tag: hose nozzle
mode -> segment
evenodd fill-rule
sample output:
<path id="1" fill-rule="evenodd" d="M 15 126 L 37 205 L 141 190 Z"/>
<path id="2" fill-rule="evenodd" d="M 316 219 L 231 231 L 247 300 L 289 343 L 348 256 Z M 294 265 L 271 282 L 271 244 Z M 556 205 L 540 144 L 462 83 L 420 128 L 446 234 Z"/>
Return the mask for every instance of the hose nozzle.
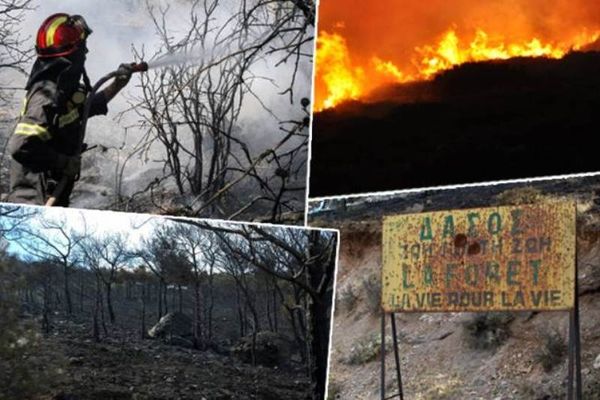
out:
<path id="1" fill-rule="evenodd" d="M 148 63 L 144 62 L 139 62 L 141 63 L 134 63 L 131 65 L 132 71 L 133 72 L 144 72 L 148 71 L 149 68 Z"/>

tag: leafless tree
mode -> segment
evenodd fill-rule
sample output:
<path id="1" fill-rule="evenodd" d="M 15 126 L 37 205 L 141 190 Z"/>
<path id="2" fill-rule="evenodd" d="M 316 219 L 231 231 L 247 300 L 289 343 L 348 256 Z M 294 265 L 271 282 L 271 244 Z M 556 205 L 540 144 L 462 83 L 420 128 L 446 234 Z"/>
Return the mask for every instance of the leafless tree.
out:
<path id="1" fill-rule="evenodd" d="M 13 79 L 7 75 L 11 73 L 26 74 L 25 67 L 34 55 L 32 46 L 29 42 L 30 37 L 23 37 L 20 32 L 26 12 L 32 9 L 32 0 L 0 0 L 0 74 L 4 74 L 0 83 L 0 106 L 8 108 L 13 95 L 16 90 L 23 89 L 11 83 Z M 0 113 L 0 193 L 5 192 L 8 179 L 7 175 L 5 150 L 16 113 Z"/>
<path id="2" fill-rule="evenodd" d="M 212 313 L 214 305 L 214 300 L 212 276 L 217 258 L 217 249 L 215 246 L 215 239 L 211 233 L 183 224 L 178 224 L 167 228 L 169 237 L 176 241 L 187 261 L 187 266 L 194 290 L 193 336 L 194 338 L 194 345 L 198 348 L 205 348 L 206 341 L 210 341 L 212 337 Z M 207 297 L 202 291 L 202 285 L 206 279 L 210 290 Z M 206 310 L 206 321 L 203 321 L 202 314 L 202 309 Z"/>
<path id="3" fill-rule="evenodd" d="M 23 207 L 18 205 L 4 204 L 0 204 L 0 240 L 5 237 L 10 237 L 14 240 L 18 235 L 22 234 L 22 229 L 27 221 L 39 214 L 40 210 L 32 207 Z"/>
<path id="4" fill-rule="evenodd" d="M 115 233 L 96 236 L 89 234 L 79 243 L 83 258 L 86 262 L 86 265 L 92 268 L 99 280 L 101 280 L 105 288 L 107 309 L 109 314 L 110 322 L 114 324 L 116 319 L 112 299 L 112 288 L 116 281 L 120 268 L 124 267 L 131 257 L 127 248 L 128 238 L 126 235 Z"/>
<path id="5" fill-rule="evenodd" d="M 28 240 L 21 240 L 17 242 L 23 249 L 36 258 L 49 261 L 61 267 L 63 271 L 64 294 L 67 314 L 71 315 L 73 311 L 73 305 L 71 296 L 70 281 L 70 276 L 76 267 L 78 259 L 76 250 L 80 242 L 83 240 L 84 236 L 66 228 L 67 224 L 64 217 L 53 219 L 41 219 L 38 227 L 30 225 L 25 232 Z"/>
<path id="6" fill-rule="evenodd" d="M 61 330 L 90 315 L 94 339 L 100 341 L 102 334 L 116 338 L 130 338 L 140 330 L 142 339 L 146 338 L 147 316 L 147 304 L 157 305 L 157 320 L 169 311 L 169 300 L 174 306 L 170 309 L 192 316 L 193 325 L 182 328 L 181 343 L 200 349 L 212 348 L 216 351 L 228 351 L 233 341 L 240 341 L 231 350 L 256 363 L 271 363 L 268 343 L 258 351 L 260 334 L 288 343 L 288 332 L 295 332 L 297 345 L 278 347 L 277 357 L 286 356 L 290 366 L 300 361 L 296 356 L 302 347 L 307 374 L 315 386 L 310 390 L 315 398 L 321 398 L 324 388 L 336 238 L 333 232 L 186 220 L 152 222 L 144 239 L 132 240 L 115 233 L 96 233 L 88 229 L 85 213 L 80 222 L 73 213 L 44 208 L 42 218 L 31 219 L 21 227 L 23 234 L 17 235 L 10 231 L 7 237 L 24 250 L 12 259 L 0 259 L 0 307 L 8 295 L 14 304 L 35 305 L 31 314 L 41 314 L 43 332 L 50 333 L 53 314 L 73 314 Z M 78 292 L 73 282 L 79 282 L 79 307 L 72 307 L 70 298 Z M 212 309 L 214 302 L 221 307 L 215 307 L 215 336 L 213 340 Z M 251 352 L 247 353 L 248 338 L 254 338 Z M 110 313 L 113 321 L 118 320 L 116 324 L 108 324 Z M 193 341 L 187 340 L 193 332 Z"/>
<path id="7" fill-rule="evenodd" d="M 7 69 L 14 70 L 25 74 L 24 65 L 33 58 L 32 46 L 25 42 L 30 38 L 25 38 L 20 35 L 20 30 L 26 11 L 31 10 L 31 6 L 32 0 L 0 0 L 0 72 Z M 2 89 L 13 89 L 15 88 L 3 86 Z"/>
<path id="8" fill-rule="evenodd" d="M 311 1 L 278 1 L 252 0 L 236 3 L 225 0 L 195 0 L 191 4 L 189 25 L 181 37 L 175 38 L 168 23 L 168 8 L 148 7 L 162 45 L 154 58 L 158 57 L 154 64 L 164 66 L 140 77 L 142 95 L 132 101 L 132 109 L 138 116 L 145 135 L 133 151 L 149 158 L 149 151 L 157 145 L 164 150 L 163 177 L 158 177 L 139 193 L 132 196 L 160 193 L 169 182 L 173 182 L 185 213 L 194 216 L 216 216 L 229 218 L 258 217 L 268 221 L 281 221 L 285 212 L 297 212 L 303 208 L 304 177 L 307 155 L 309 116 L 307 98 L 295 107 L 294 87 L 300 63 L 311 60 L 315 4 Z M 255 90 L 255 81 L 272 79 L 256 74 L 260 62 L 267 62 L 272 69 L 283 64 L 292 65 L 288 87 L 282 89 L 280 96 L 289 97 L 290 105 L 283 119 L 267 106 L 266 101 Z M 267 148 L 253 141 L 239 124 L 241 112 L 250 96 L 262 107 L 263 124 L 274 144 Z M 180 55 L 180 65 L 170 65 L 160 56 L 165 54 Z M 159 196 L 152 196 L 155 207 L 169 212 Z M 232 15 L 223 16 L 223 9 L 238 6 Z M 142 48 L 137 56 L 144 57 Z M 240 192 L 254 193 L 249 197 Z"/>
<path id="9" fill-rule="evenodd" d="M 152 282 L 153 278 L 152 276 L 143 265 L 134 269 L 132 279 L 141 286 L 141 292 L 139 296 L 140 300 L 140 335 L 141 339 L 145 339 L 147 337 L 146 320 L 146 306 L 148 299 L 149 295 L 149 291 L 148 286 Z"/>
<path id="10" fill-rule="evenodd" d="M 314 385 L 313 398 L 318 399 L 324 395 L 328 352 L 329 326 L 336 251 L 336 235 L 332 232 L 322 231 L 292 230 L 284 228 L 268 228 L 257 226 L 228 227 L 189 220 L 185 222 L 214 231 L 232 256 L 299 288 L 304 294 L 307 335 L 307 366 Z"/>
<path id="11" fill-rule="evenodd" d="M 169 283 L 175 282 L 180 276 L 185 280 L 189 276 L 182 271 L 185 267 L 187 261 L 182 250 L 171 236 L 171 231 L 166 225 L 161 228 L 158 228 L 152 236 L 143 240 L 138 249 L 130 251 L 132 259 L 137 259 L 141 260 L 143 264 L 158 280 L 158 287 L 157 320 L 169 312 L 167 292 Z"/>

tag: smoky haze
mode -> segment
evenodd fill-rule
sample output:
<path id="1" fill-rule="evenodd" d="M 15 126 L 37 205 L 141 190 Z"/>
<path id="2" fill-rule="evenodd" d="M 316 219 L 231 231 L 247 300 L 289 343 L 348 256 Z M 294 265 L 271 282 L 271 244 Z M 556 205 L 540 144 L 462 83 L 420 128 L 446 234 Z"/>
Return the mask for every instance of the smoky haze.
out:
<path id="1" fill-rule="evenodd" d="M 59 12 L 83 15 L 93 31 L 88 41 L 89 52 L 87 56 L 86 68 L 92 84 L 104 75 L 116 69 L 120 64 L 135 61 L 132 49 L 143 50 L 147 57 L 158 56 L 159 41 L 147 9 L 147 5 L 157 8 L 168 6 L 167 25 L 174 38 L 183 35 L 189 23 L 191 1 L 141 0 L 108 0 L 103 2 L 78 0 L 38 1 L 34 3 L 35 9 L 27 13 L 22 30 L 24 35 L 29 35 L 32 48 L 37 29 L 47 16 Z M 282 135 L 278 128 L 278 120 L 301 120 L 304 116 L 299 105 L 301 97 L 310 97 L 311 91 L 312 64 L 307 58 L 299 65 L 294 90 L 293 105 L 287 95 L 281 95 L 282 90 L 288 86 L 295 66 L 290 62 L 275 66 L 279 58 L 266 56 L 251 68 L 253 75 L 269 79 L 255 79 L 253 89 L 260 101 L 251 96 L 246 95 L 237 125 L 252 150 L 258 153 L 268 148 L 281 139 Z M 109 199 L 98 195 L 109 193 L 114 183 L 117 163 L 123 161 L 144 133 L 134 125 L 140 120 L 134 113 L 120 114 L 131 107 L 128 101 L 140 95 L 139 79 L 135 74 L 128 86 L 110 103 L 108 116 L 94 118 L 88 125 L 86 140 L 90 145 L 98 144 L 111 150 L 104 152 L 89 152 L 84 159 L 84 168 L 92 168 L 89 172 L 97 175 L 93 186 L 84 182 L 79 184 L 80 192 L 75 194 L 74 204 L 79 207 L 102 208 Z M 164 150 L 158 146 L 154 146 L 142 157 L 129 158 L 124 175 L 125 195 L 141 190 L 156 177 L 161 175 L 162 164 L 152 160 L 164 160 Z M 220 2 L 217 18 L 224 21 L 240 6 L 237 1 L 225 0 Z M 210 49 L 205 49 L 206 53 L 180 58 L 192 63 L 195 59 L 204 61 L 215 58 Z M 16 86 L 23 86 L 27 77 L 17 77 Z M 312 53 L 312 43 L 307 43 L 303 49 L 304 53 Z M 264 107 L 270 108 L 277 117 L 264 111 Z M 18 111 L 16 103 L 14 116 Z"/>

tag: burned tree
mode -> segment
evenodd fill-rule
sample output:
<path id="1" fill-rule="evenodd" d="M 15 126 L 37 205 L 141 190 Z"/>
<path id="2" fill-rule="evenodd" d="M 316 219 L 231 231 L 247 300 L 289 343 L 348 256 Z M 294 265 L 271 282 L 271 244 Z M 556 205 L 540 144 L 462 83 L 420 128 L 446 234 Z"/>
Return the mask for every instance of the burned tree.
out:
<path id="1" fill-rule="evenodd" d="M 207 341 L 212 340 L 212 310 L 214 306 L 213 279 L 214 269 L 217 257 L 217 250 L 214 246 L 214 238 L 209 232 L 205 232 L 186 225 L 177 225 L 166 228 L 168 235 L 176 241 L 181 251 L 185 256 L 185 264 L 180 265 L 183 269 L 178 274 L 193 285 L 194 308 L 193 315 L 193 339 L 195 348 L 204 348 Z M 207 283 L 209 288 L 208 297 L 203 292 L 202 287 L 203 283 Z"/>
<path id="2" fill-rule="evenodd" d="M 66 223 L 63 217 L 58 219 L 43 219 L 38 228 L 29 226 L 25 233 L 29 240 L 18 242 L 21 247 L 30 254 L 40 259 L 45 260 L 61 267 L 63 275 L 63 290 L 66 313 L 70 316 L 73 312 L 73 303 L 71 293 L 70 277 L 77 265 L 77 247 L 84 237 L 65 228 Z"/>
<path id="3" fill-rule="evenodd" d="M 26 75 L 25 69 L 29 60 L 33 57 L 33 48 L 26 42 L 30 39 L 21 36 L 20 31 L 26 12 L 31 9 L 32 0 L 0 0 L 0 72 L 3 76 L 0 82 L 0 107 L 11 107 L 12 98 L 16 91 L 21 88 L 13 84 L 14 75 Z M 4 167 L 8 160 L 5 151 L 8 137 L 17 113 L 3 113 L 0 119 L 0 193 L 5 192 L 8 175 Z"/>
<path id="4" fill-rule="evenodd" d="M 314 384 L 313 398 L 318 399 L 324 395 L 328 352 L 329 326 L 336 252 L 336 237 L 333 232 L 288 230 L 255 226 L 245 226 L 237 228 L 218 227 L 192 221 L 187 222 L 201 226 L 205 229 L 212 230 L 221 240 L 230 255 L 255 267 L 283 281 L 288 282 L 302 291 L 304 304 L 297 305 L 304 309 L 306 326 L 307 368 Z"/>
<path id="5" fill-rule="evenodd" d="M 153 148 L 161 148 L 165 154 L 162 162 L 164 174 L 131 198 L 151 192 L 154 207 L 174 213 L 173 206 L 178 207 L 178 211 L 193 216 L 215 216 L 231 218 L 261 218 L 266 221 L 282 221 L 286 212 L 297 213 L 303 206 L 308 139 L 309 100 L 296 98 L 295 91 L 299 71 L 311 64 L 315 4 L 310 1 L 273 1 L 256 0 L 238 3 L 222 0 L 196 1 L 190 6 L 190 17 L 184 34 L 176 36 L 170 28 L 169 8 L 147 7 L 162 45 L 149 65 L 160 68 L 140 77 L 141 95 L 132 101 L 132 109 L 141 121 L 139 127 L 146 133 L 135 147 L 135 152 L 148 155 Z M 157 194 L 164 192 L 170 183 L 175 187 L 178 195 L 176 204 L 164 204 Z M 271 81 L 271 88 L 282 101 L 266 97 L 257 84 Z M 286 86 L 267 75 L 277 69 L 286 67 Z M 228 8 L 238 9 L 226 18 L 222 11 Z M 143 49 L 139 49 L 138 57 L 144 57 Z"/>
<path id="6" fill-rule="evenodd" d="M 27 73 L 24 69 L 26 63 L 32 58 L 33 54 L 29 46 L 24 46 L 28 38 L 23 38 L 20 34 L 20 29 L 24 18 L 25 12 L 31 9 L 31 4 L 32 0 L 0 0 L 0 72 L 6 70 L 12 70 L 23 74 Z M 6 102 L 7 98 L 3 95 L 0 99 Z M 2 90 L 15 88 L 3 86 Z"/>
<path id="7" fill-rule="evenodd" d="M 117 279 L 117 275 L 119 271 L 130 260 L 130 255 L 127 248 L 127 236 L 120 234 L 112 234 L 110 235 L 100 236 L 86 235 L 86 238 L 80 242 L 80 249 L 82 257 L 88 267 L 93 270 L 97 281 L 97 306 L 102 305 L 102 299 L 99 290 L 100 283 L 104 286 L 106 298 L 106 303 L 109 316 L 111 323 L 115 323 L 116 318 L 113 306 L 112 295 L 112 289 Z"/>
<path id="8" fill-rule="evenodd" d="M 157 295 L 158 300 L 157 305 L 157 317 L 160 321 L 161 317 L 169 312 L 169 306 L 167 293 L 169 284 L 184 281 L 188 279 L 189 275 L 186 270 L 187 260 L 183 250 L 179 248 L 177 242 L 173 241 L 169 227 L 163 227 L 157 230 L 153 236 L 144 240 L 140 249 L 131 251 L 132 257 L 141 260 L 143 264 L 158 280 Z"/>

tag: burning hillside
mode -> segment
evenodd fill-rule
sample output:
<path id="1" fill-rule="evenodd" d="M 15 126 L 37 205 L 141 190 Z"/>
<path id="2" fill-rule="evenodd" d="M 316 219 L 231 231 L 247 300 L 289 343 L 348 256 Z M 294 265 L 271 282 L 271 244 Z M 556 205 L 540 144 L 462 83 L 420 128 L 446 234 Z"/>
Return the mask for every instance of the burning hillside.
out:
<path id="1" fill-rule="evenodd" d="M 572 51 L 585 50 L 600 39 L 600 6 L 583 0 L 571 1 L 559 0 L 551 1 L 499 0 L 484 2 L 469 0 L 450 2 L 435 0 L 425 2 L 384 0 L 365 6 L 356 1 L 344 7 L 335 7 L 336 1 L 323 2 L 320 7 L 320 22 L 317 54 L 316 111 L 331 108 L 344 101 L 362 99 L 375 88 L 388 84 L 431 80 L 438 73 L 469 62 L 510 59 L 516 57 L 542 57 L 558 59 Z"/>

